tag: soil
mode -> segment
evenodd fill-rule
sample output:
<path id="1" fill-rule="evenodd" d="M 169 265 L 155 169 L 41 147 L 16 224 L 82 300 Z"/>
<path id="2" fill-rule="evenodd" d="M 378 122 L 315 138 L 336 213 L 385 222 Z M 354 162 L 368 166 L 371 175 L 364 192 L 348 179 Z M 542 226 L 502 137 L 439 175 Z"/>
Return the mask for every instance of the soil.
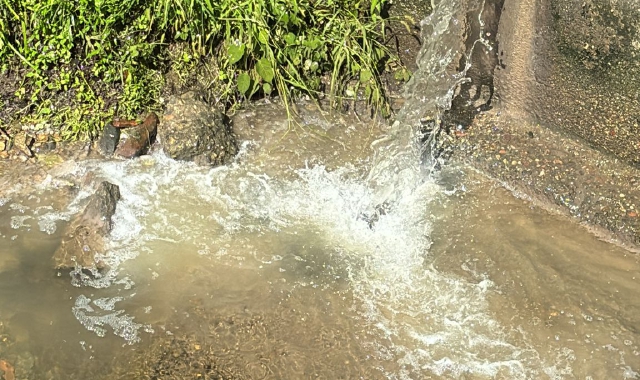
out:
<path id="1" fill-rule="evenodd" d="M 420 38 L 420 18 L 431 13 L 431 6 L 429 1 L 406 0 L 404 1 L 395 2 L 388 11 L 391 20 L 388 25 L 386 46 L 392 51 L 398 55 L 401 64 L 411 73 L 417 71 L 417 58 L 422 42 Z M 391 107 L 394 112 L 399 110 L 402 106 L 404 102 L 403 93 L 404 80 L 395 77 L 396 71 L 388 71 L 383 74 L 383 80 L 386 87 L 386 91 L 391 101 Z"/>
<path id="2" fill-rule="evenodd" d="M 24 101 L 17 101 L 15 94 L 18 91 L 20 82 L 18 76 L 12 73 L 7 73 L 3 74 L 0 74 L 0 124 L 9 125 L 15 115 L 17 115 L 20 110 L 29 105 Z"/>

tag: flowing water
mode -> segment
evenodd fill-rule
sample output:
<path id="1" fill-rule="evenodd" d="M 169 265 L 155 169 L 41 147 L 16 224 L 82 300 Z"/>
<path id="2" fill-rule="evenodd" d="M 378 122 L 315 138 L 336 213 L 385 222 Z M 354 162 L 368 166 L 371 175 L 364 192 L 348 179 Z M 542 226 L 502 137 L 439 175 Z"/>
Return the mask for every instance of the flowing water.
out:
<path id="1" fill-rule="evenodd" d="M 413 126 L 422 116 L 436 117 L 448 104 L 454 83 L 463 77 L 447 70 L 456 56 L 459 4 L 454 1 L 440 4 L 422 24 L 426 43 L 420 57 L 420 70 L 408 87 L 407 105 L 391 128 L 301 108 L 301 126 L 290 129 L 278 106 L 261 104 L 236 119 L 235 127 L 243 148 L 232 164 L 212 170 L 170 160 L 160 152 L 134 160 L 68 162 L 56 171 L 58 178 L 86 178 L 91 185 L 105 179 L 120 186 L 121 195 L 104 259 L 111 269 L 96 278 L 52 270 L 51 258 L 67 221 L 81 210 L 92 186 L 73 195 L 71 204 L 58 200 L 57 189 L 35 189 L 32 195 L 0 200 L 0 359 L 14 365 L 17 379 L 207 378 L 206 373 L 227 373 L 230 379 L 633 379 L 639 377 L 640 267 L 637 256 L 598 240 L 580 226 L 540 210 L 465 168 L 449 168 L 430 174 L 428 157 Z"/>

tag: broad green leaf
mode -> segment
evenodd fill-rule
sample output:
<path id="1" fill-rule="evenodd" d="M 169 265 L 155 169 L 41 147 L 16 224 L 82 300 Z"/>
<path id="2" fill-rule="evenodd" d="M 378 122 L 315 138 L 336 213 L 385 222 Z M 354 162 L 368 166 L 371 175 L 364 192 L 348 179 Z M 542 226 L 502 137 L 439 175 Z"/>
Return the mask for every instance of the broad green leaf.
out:
<path id="1" fill-rule="evenodd" d="M 290 45 L 294 44 L 296 40 L 296 36 L 292 33 L 287 33 L 284 38 L 286 43 Z"/>
<path id="2" fill-rule="evenodd" d="M 401 68 L 397 70 L 396 70 L 394 74 L 395 79 L 399 81 L 407 81 L 410 79 L 411 73 L 405 68 Z"/>
<path id="3" fill-rule="evenodd" d="M 268 83 L 263 83 L 262 87 L 265 94 L 269 95 L 272 91 L 272 86 Z"/>
<path id="4" fill-rule="evenodd" d="M 314 36 L 314 37 L 303 42 L 303 45 L 315 50 L 316 49 L 322 45 L 322 43 L 320 39 Z"/>
<path id="5" fill-rule="evenodd" d="M 243 72 L 238 75 L 237 80 L 237 88 L 239 92 L 246 96 L 250 88 L 251 83 L 251 79 L 248 73 L 244 72 Z"/>
<path id="6" fill-rule="evenodd" d="M 382 3 L 381 1 L 376 0 L 372 0 L 370 6 L 370 14 L 373 16 L 377 15 L 379 12 L 379 8 L 381 7 Z"/>
<path id="7" fill-rule="evenodd" d="M 258 40 L 264 45 L 268 45 L 268 41 L 269 39 L 267 30 L 261 29 L 258 35 Z"/>
<path id="8" fill-rule="evenodd" d="M 239 61 L 244 55 L 245 49 L 245 45 L 243 44 L 237 45 L 233 44 L 229 44 L 231 45 L 228 45 L 227 50 L 230 65 L 231 64 L 233 64 Z"/>
<path id="9" fill-rule="evenodd" d="M 256 64 L 256 71 L 265 82 L 271 83 L 275 75 L 273 67 L 270 61 L 266 58 L 261 58 Z"/>
<path id="10" fill-rule="evenodd" d="M 371 71 L 367 69 L 364 69 L 360 71 L 360 79 L 361 83 L 365 83 L 369 81 L 370 80 L 372 76 L 372 72 Z"/>

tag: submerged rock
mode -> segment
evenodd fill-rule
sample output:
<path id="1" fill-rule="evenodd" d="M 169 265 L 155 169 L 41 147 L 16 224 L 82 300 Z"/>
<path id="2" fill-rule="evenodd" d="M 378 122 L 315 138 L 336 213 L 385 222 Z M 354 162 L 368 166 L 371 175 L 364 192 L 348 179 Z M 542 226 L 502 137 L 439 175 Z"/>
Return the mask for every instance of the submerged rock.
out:
<path id="1" fill-rule="evenodd" d="M 193 337 L 188 337 L 180 336 L 161 336 L 155 339 L 147 349 L 138 351 L 126 360 L 117 360 L 110 374 L 103 378 L 172 379 L 199 379 L 232 380 L 241 380 L 249 378 L 243 374 L 241 369 L 234 365 L 229 358 L 219 354 L 211 347 Z"/>
<path id="2" fill-rule="evenodd" d="M 150 113 L 140 125 L 124 130 L 124 141 L 118 145 L 115 151 L 115 155 L 125 158 L 130 158 L 137 157 L 146 153 L 151 145 L 155 142 L 157 132 L 157 128 L 159 121 L 158 116 L 154 113 Z"/>
<path id="3" fill-rule="evenodd" d="M 63 241 L 54 254 L 55 269 L 69 269 L 78 266 L 85 268 L 104 268 L 104 263 L 96 262 L 95 255 L 104 253 L 104 238 L 112 229 L 112 217 L 115 212 L 117 203 L 121 196 L 118 186 L 104 181 L 99 186 L 81 215 L 71 222 L 64 234 Z"/>
<path id="4" fill-rule="evenodd" d="M 199 100 L 195 94 L 191 92 L 183 95 L 169 98 L 160 133 L 161 142 L 166 154 L 176 160 L 193 161 L 200 165 L 221 165 L 227 163 L 237 152 L 237 146 L 235 137 L 223 114 L 213 109 L 203 101 Z"/>

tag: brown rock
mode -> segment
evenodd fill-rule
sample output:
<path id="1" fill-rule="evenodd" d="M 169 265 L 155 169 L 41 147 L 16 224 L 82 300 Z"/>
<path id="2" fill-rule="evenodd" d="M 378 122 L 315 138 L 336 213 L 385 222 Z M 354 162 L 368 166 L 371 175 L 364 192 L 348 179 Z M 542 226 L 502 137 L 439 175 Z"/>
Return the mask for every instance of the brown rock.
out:
<path id="1" fill-rule="evenodd" d="M 126 132 L 123 132 L 123 137 L 124 141 L 119 144 L 115 152 L 115 154 L 121 157 L 128 158 L 137 157 L 146 153 L 155 140 L 157 132 L 157 128 L 159 121 L 158 116 L 154 113 L 150 113 L 143 122 L 138 126 L 126 129 Z"/>
<path id="2" fill-rule="evenodd" d="M 200 99 L 197 94 L 190 92 L 179 96 L 173 96 L 168 99 L 160 133 L 160 139 L 165 153 L 174 160 L 191 161 L 199 165 L 213 166 L 222 165 L 230 161 L 238 151 L 235 136 L 225 116 Z"/>
<path id="3" fill-rule="evenodd" d="M 33 153 L 31 147 L 34 141 L 33 137 L 29 136 L 25 131 L 19 131 L 14 137 L 14 148 L 19 152 L 23 154 L 27 157 L 33 157 Z"/>
<path id="4" fill-rule="evenodd" d="M 5 360 L 0 360 L 0 371 L 1 369 L 4 373 L 3 378 L 5 380 L 14 380 L 15 378 L 15 372 L 14 368 L 10 363 Z"/>
<path id="5" fill-rule="evenodd" d="M 119 186 L 104 181 L 99 186 L 81 215 L 74 220 L 67 228 L 62 242 L 54 254 L 55 269 L 69 269 L 77 266 L 87 268 L 103 268 L 105 263 L 95 262 L 95 255 L 104 253 L 104 237 L 111 231 L 112 225 L 111 219 L 116 209 L 117 202 L 120 198 Z"/>

